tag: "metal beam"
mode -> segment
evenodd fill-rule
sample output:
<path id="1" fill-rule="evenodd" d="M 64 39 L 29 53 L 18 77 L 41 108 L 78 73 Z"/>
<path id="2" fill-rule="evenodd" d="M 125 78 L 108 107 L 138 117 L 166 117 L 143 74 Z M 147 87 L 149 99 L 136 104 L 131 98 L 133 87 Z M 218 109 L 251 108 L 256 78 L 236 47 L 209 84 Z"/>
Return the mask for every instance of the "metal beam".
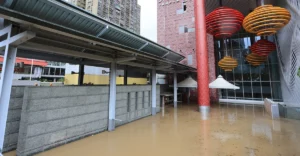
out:
<path id="1" fill-rule="evenodd" d="M 41 52 L 52 53 L 63 55 L 75 57 L 80 58 L 84 58 L 88 59 L 101 61 L 108 62 L 112 62 L 113 60 L 112 58 L 96 55 L 85 53 L 80 52 L 66 49 L 54 47 L 53 46 L 41 45 L 43 44 L 32 43 L 28 42 L 28 43 L 23 44 L 18 47 L 22 49 L 37 51 L 37 52 Z"/>
<path id="2" fill-rule="evenodd" d="M 162 56 L 162 58 L 166 57 L 170 52 L 168 52 Z"/>
<path id="3" fill-rule="evenodd" d="M 8 44 L 12 46 L 17 46 L 33 38 L 33 36 L 34 38 L 36 34 L 33 32 L 29 31 L 25 31 L 10 38 L 1 42 L 0 41 L 0 46 L 1 48 L 5 47 L 6 44 Z"/>
<path id="4" fill-rule="evenodd" d="M 8 33 L 10 33 L 11 29 L 12 29 L 12 25 L 10 25 L 6 27 L 1 30 L 0 31 L 0 36 L 2 36 Z"/>
<path id="5" fill-rule="evenodd" d="M 150 69 L 154 69 L 155 67 L 150 65 L 140 64 L 141 63 L 127 62 L 123 62 L 119 64 L 122 64 L 130 66 L 143 68 Z"/>
<path id="6" fill-rule="evenodd" d="M 135 56 L 133 57 L 119 58 L 116 59 L 116 63 L 128 62 L 131 61 L 136 60 L 136 57 Z"/>
<path id="7" fill-rule="evenodd" d="M 152 101 L 151 99 L 152 103 L 152 116 L 155 116 L 156 114 L 156 70 L 154 69 L 152 69 L 151 80 L 151 91 Z"/>
<path id="8" fill-rule="evenodd" d="M 97 35 L 97 37 L 101 37 L 102 36 L 109 30 L 109 26 L 108 25 L 100 31 Z"/>
<path id="9" fill-rule="evenodd" d="M 15 63 L 16 58 L 17 48 L 13 47 L 9 47 L 9 45 L 7 45 L 5 49 L 4 59 L 1 76 L 0 85 L 0 151 L 4 150 L 3 149 L 4 139 L 6 127 L 7 118 L 11 93 L 12 84 L 13 80 L 14 69 Z M 1 156 L 1 151 L 0 154 Z"/>
<path id="10" fill-rule="evenodd" d="M 149 43 L 150 42 L 146 42 L 145 44 L 138 49 L 140 51 L 146 47 Z"/>
<path id="11" fill-rule="evenodd" d="M 167 65 L 165 66 L 156 66 L 155 69 L 160 70 L 169 68 L 173 67 L 171 65 Z"/>
<path id="12" fill-rule="evenodd" d="M 111 62 L 110 75 L 110 84 L 109 107 L 109 116 L 108 131 L 113 131 L 115 128 L 115 118 L 116 102 L 116 62 Z"/>

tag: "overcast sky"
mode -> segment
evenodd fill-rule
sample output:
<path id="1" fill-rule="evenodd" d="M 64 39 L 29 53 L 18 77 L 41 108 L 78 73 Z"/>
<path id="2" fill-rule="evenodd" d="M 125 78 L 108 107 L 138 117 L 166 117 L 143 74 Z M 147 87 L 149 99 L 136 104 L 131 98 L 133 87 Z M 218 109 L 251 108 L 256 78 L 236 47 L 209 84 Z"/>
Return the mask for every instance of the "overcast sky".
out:
<path id="1" fill-rule="evenodd" d="M 141 36 L 145 37 L 153 41 L 157 42 L 157 0 L 138 0 L 138 4 L 142 5 L 141 6 Z"/>

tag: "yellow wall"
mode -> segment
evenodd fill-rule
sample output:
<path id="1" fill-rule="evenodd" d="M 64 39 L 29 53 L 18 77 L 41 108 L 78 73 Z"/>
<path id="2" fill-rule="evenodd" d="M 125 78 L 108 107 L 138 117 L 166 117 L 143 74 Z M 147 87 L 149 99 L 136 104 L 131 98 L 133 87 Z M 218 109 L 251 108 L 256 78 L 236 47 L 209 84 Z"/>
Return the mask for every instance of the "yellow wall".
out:
<path id="1" fill-rule="evenodd" d="M 109 84 L 109 76 L 107 75 L 84 75 L 84 83 L 89 84 L 87 83 L 92 83 L 95 85 L 105 85 Z M 78 85 L 78 74 L 66 74 L 64 84 L 67 85 Z M 128 85 L 133 84 L 147 84 L 147 79 L 145 78 L 134 78 L 128 77 Z M 123 85 L 124 79 L 124 77 L 117 77 L 116 79 L 116 83 L 119 85 Z"/>

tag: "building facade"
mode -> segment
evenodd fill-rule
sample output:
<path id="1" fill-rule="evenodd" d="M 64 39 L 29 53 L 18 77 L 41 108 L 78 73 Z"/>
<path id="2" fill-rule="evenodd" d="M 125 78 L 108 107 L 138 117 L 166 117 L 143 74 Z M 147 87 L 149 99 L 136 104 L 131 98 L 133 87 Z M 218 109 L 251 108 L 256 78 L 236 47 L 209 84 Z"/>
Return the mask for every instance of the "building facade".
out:
<path id="1" fill-rule="evenodd" d="M 197 64 L 196 59 L 196 55 L 195 51 L 196 45 L 195 29 L 194 6 L 194 0 L 179 0 L 171 1 L 161 0 L 157 0 L 157 7 L 158 13 L 157 24 L 158 22 L 157 29 L 157 42 L 162 45 L 168 48 L 185 56 L 186 57 L 181 63 L 191 66 L 196 68 Z M 207 38 L 209 57 L 209 80 L 212 81 L 216 79 L 216 65 L 214 51 L 214 41 L 213 36 L 208 34 Z M 217 96 L 217 90 L 211 90 L 211 100 L 216 102 Z M 196 93 L 192 92 L 192 95 L 196 96 Z"/>
<path id="2" fill-rule="evenodd" d="M 267 39 L 277 45 L 277 49 L 269 55 L 267 61 L 257 67 L 250 65 L 246 60 L 246 56 L 251 53 L 250 46 L 262 38 L 246 32 L 243 28 L 225 41 L 213 38 L 209 33 L 207 39 L 208 46 L 210 82 L 214 80 L 216 75 L 221 75 L 231 83 L 241 88 L 238 90 L 219 90 L 219 98 L 223 101 L 253 101 L 262 101 L 266 98 L 285 103 L 289 106 L 298 107 L 300 101 L 299 96 L 300 76 L 297 75 L 300 73 L 300 55 L 299 46 L 295 43 L 299 43 L 299 24 L 300 10 L 300 3 L 292 0 L 264 0 L 265 4 L 272 4 L 288 9 L 292 16 L 291 20 L 287 26 L 282 29 L 275 35 L 269 36 Z M 186 58 L 181 63 L 195 67 L 197 66 L 195 50 L 195 28 L 194 5 L 194 0 L 177 0 L 173 1 L 161 0 L 157 0 L 158 16 L 158 43 L 162 45 L 186 56 Z M 231 1 L 224 1 L 223 5 L 240 11 L 245 16 L 249 14 L 249 10 L 254 10 L 257 6 L 257 1 L 253 0 L 247 1 L 235 1 L 234 5 Z M 234 58 L 238 61 L 238 66 L 231 72 L 226 72 L 218 67 L 218 63 L 225 55 L 226 47 L 228 47 L 228 55 Z M 222 4 L 217 0 L 205 1 L 206 15 Z"/>
<path id="3" fill-rule="evenodd" d="M 134 33 L 139 34 L 140 34 L 140 16 L 141 8 L 139 4 L 138 6 L 137 0 L 70 0 L 69 2 L 94 14 L 106 20 L 124 28 Z"/>

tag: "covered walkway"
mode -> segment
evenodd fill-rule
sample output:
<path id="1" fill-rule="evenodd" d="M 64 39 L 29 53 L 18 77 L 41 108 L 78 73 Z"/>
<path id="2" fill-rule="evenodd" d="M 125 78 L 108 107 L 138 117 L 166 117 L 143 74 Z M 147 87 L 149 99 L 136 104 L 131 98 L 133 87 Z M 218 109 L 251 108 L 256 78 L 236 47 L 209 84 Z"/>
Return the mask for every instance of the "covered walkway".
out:
<path id="1" fill-rule="evenodd" d="M 6 151 L 17 148 L 18 155 L 30 155 L 63 143 L 63 142 L 81 138 L 103 130 L 113 131 L 120 120 L 115 116 L 122 111 L 117 112 L 118 101 L 126 99 L 127 103 L 122 110 L 127 113 L 131 111 L 130 121 L 137 119 L 143 116 L 155 115 L 159 111 L 159 87 L 156 86 L 156 73 L 175 73 L 194 72 L 195 68 L 178 63 L 186 58 L 185 57 L 156 43 L 121 28 L 62 0 L 5 0 L 0 2 L 0 34 L 1 38 L 0 47 L 4 59 L 3 68 L 0 84 L 0 154 Z M 100 67 L 110 67 L 110 83 L 109 87 L 76 88 L 69 87 L 43 88 L 30 88 L 30 90 L 36 90 L 31 93 L 36 99 L 31 100 L 26 99 L 26 104 L 22 103 L 18 106 L 19 111 L 12 116 L 19 117 L 15 124 L 13 132 L 9 132 L 9 127 L 6 119 L 10 119 L 9 114 L 13 72 L 16 57 L 21 57 L 51 61 L 63 62 L 80 65 L 78 82 L 82 85 L 84 72 L 84 65 Z M 151 86 L 137 86 L 131 89 L 125 88 L 121 92 L 116 85 L 117 69 L 122 70 L 138 69 L 151 74 Z M 21 118 L 21 110 L 24 112 L 27 109 L 20 109 L 26 105 L 31 105 L 39 111 L 45 111 L 38 108 L 34 100 L 41 99 L 45 100 L 50 100 L 49 104 L 57 109 L 61 109 L 60 116 L 53 113 L 46 116 L 42 112 L 39 117 L 30 118 L 38 120 L 31 120 L 27 122 L 27 118 Z M 55 129 L 51 130 L 51 135 L 46 135 L 52 139 L 45 139 L 41 136 L 46 134 L 51 126 L 50 122 L 58 125 Z M 74 119 L 77 117 L 83 122 L 78 125 L 76 122 L 72 124 L 64 117 Z M 88 110 L 87 106 L 82 109 L 74 108 L 76 111 L 65 110 L 79 105 L 82 106 L 87 104 L 91 105 Z M 76 126 L 84 127 L 83 123 L 90 124 L 89 130 L 85 129 L 79 132 Z M 61 127 L 70 128 L 74 128 L 72 132 L 61 134 Z M 39 133 L 33 142 L 33 136 L 29 136 L 25 133 L 32 132 L 32 135 L 37 133 L 30 130 L 39 130 Z M 56 123 L 53 122 L 53 117 L 63 117 L 64 124 L 58 124 L 59 120 L 55 119 Z M 102 125 L 94 121 L 101 119 L 109 122 Z M 33 125 L 44 126 L 37 128 L 33 128 L 27 131 Z M 17 133 L 22 134 L 24 130 L 25 137 L 19 137 Z M 22 93 L 30 93 L 24 89 L 20 89 Z M 96 94 L 93 100 L 85 100 Z M 5 136 L 13 134 L 12 140 Z M 57 102 L 58 97 L 65 102 Z M 104 111 L 99 115 L 94 111 Z M 43 144 L 37 142 L 43 142 L 46 140 L 50 142 Z M 60 106 L 60 108 L 54 106 L 55 102 Z M 47 101 L 43 101 L 39 103 L 44 105 Z M 26 147 L 19 144 L 21 140 Z M 27 114 L 31 115 L 34 113 L 28 111 Z M 175 107 L 177 99 L 175 97 L 174 101 Z M 79 100 L 74 100 L 74 98 L 82 98 Z M 25 94 L 21 94 L 26 98 L 28 98 Z M 58 90 L 56 94 L 53 90 Z M 45 117 L 40 122 L 41 117 Z M 33 144 L 31 144 L 25 141 L 29 141 Z M 44 91 L 36 91 L 41 89 Z M 48 108 L 46 110 L 52 110 Z"/>
<path id="2" fill-rule="evenodd" d="M 244 156 L 265 155 L 289 155 L 287 156 L 299 155 L 300 131 L 299 121 L 285 119 L 275 120 L 271 120 L 262 107 L 248 105 L 245 107 L 242 105 L 222 105 L 211 110 L 210 116 L 208 120 L 201 120 L 201 116 L 197 111 L 197 104 L 192 105 L 179 105 L 178 109 L 168 106 L 155 116 L 145 118 L 120 127 L 112 133 L 106 132 L 83 139 L 39 154 L 41 156 L 51 156 L 82 155 L 137 156 L 169 155 L 178 156 L 197 156 L 201 155 L 205 156 L 232 155 Z M 13 156 L 14 152 L 5 154 L 5 156 Z"/>

